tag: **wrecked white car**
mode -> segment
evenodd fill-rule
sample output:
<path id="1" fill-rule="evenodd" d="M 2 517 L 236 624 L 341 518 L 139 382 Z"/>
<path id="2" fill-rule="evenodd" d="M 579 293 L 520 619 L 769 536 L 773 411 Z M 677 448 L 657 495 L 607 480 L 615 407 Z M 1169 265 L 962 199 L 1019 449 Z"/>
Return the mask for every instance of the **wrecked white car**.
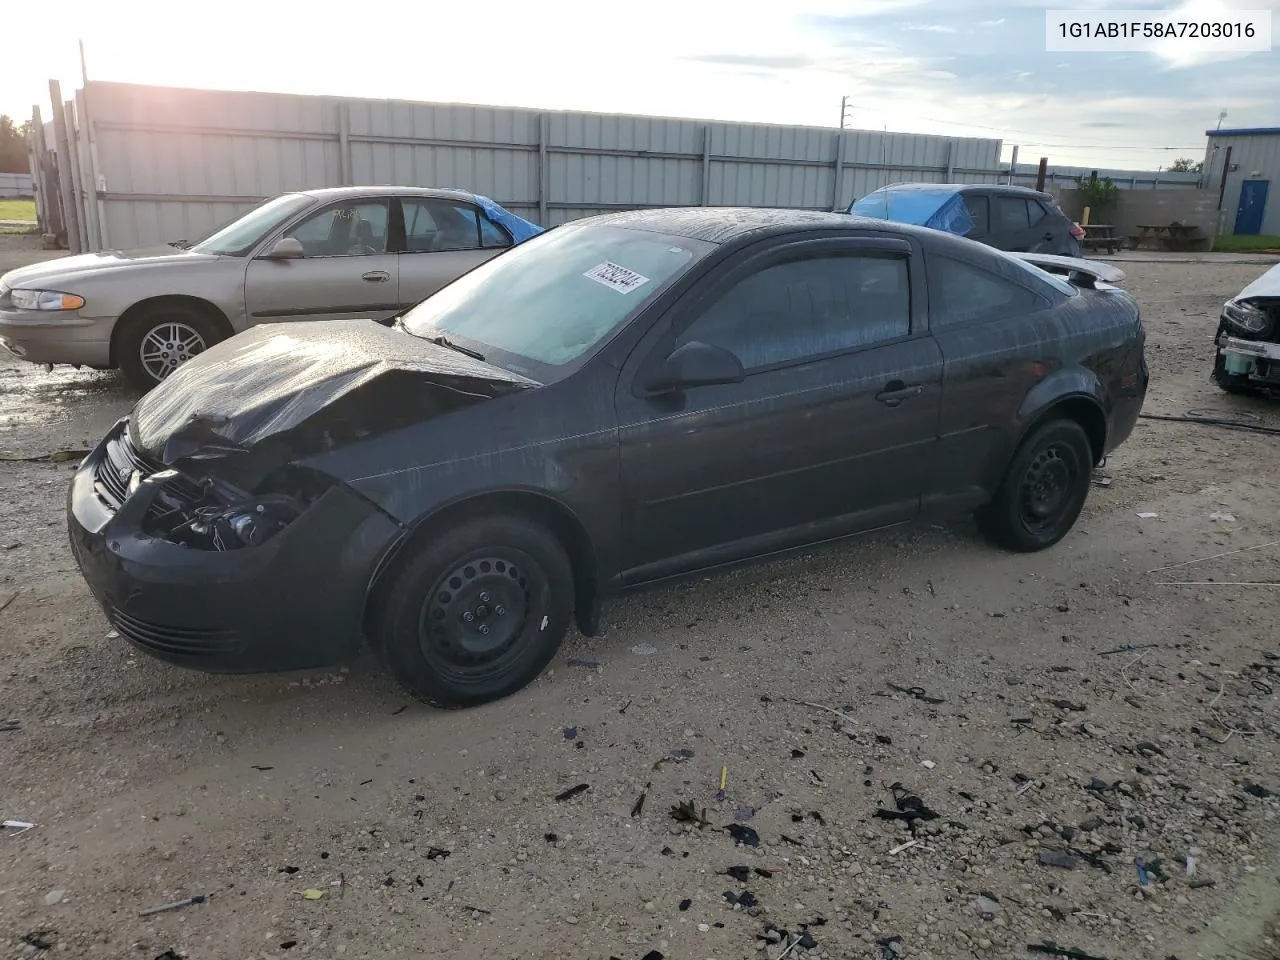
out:
<path id="1" fill-rule="evenodd" d="M 1215 337 L 1216 353 L 1212 378 L 1225 391 L 1231 393 L 1260 394 L 1280 399 L 1280 264 L 1277 264 L 1224 304 L 1219 326 Z"/>

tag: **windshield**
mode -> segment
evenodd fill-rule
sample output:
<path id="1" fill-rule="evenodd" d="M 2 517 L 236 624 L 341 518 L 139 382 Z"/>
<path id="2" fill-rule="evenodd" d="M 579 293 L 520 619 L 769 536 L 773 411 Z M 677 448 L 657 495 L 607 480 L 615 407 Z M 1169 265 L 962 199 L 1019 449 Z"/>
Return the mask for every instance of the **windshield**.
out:
<path id="1" fill-rule="evenodd" d="M 640 309 L 716 246 L 712 243 L 617 227 L 568 225 L 530 239 L 478 267 L 408 311 L 401 322 L 410 333 L 425 338 L 442 337 L 482 354 L 491 363 L 545 382 L 567 372 L 563 369 L 602 343 Z"/>
<path id="2" fill-rule="evenodd" d="M 191 247 L 195 251 L 208 254 L 230 256 L 243 256 L 256 246 L 267 234 L 302 210 L 316 202 L 314 198 L 303 194 L 286 194 L 264 202 Z"/>

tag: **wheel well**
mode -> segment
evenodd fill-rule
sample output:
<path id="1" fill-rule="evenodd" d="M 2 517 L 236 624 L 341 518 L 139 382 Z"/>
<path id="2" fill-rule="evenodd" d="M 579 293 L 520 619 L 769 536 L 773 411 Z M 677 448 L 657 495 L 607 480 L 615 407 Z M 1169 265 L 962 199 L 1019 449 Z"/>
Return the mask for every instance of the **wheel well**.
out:
<path id="1" fill-rule="evenodd" d="M 1064 418 L 1076 421 L 1085 431 L 1090 443 L 1094 467 L 1104 458 L 1107 430 L 1106 417 L 1102 410 L 1094 400 L 1081 396 L 1076 396 L 1057 401 L 1036 417 L 1029 425 L 1024 435 L 1028 435 L 1039 426 L 1050 420 Z"/>
<path id="2" fill-rule="evenodd" d="M 598 580 L 594 545 L 582 524 L 566 507 L 549 497 L 529 492 L 511 491 L 484 494 L 452 504 L 418 522 L 380 563 L 371 583 L 366 604 L 366 621 L 381 584 L 388 582 L 386 575 L 400 557 L 444 528 L 481 516 L 496 514 L 512 515 L 536 521 L 547 527 L 557 539 L 568 554 L 574 576 L 575 604 L 580 611 L 595 602 Z"/>
<path id="3" fill-rule="evenodd" d="M 110 356 L 111 366 L 118 366 L 117 350 L 121 332 L 134 318 L 142 316 L 153 310 L 169 307 L 182 307 L 199 311 L 215 323 L 224 339 L 233 335 L 235 331 L 226 315 L 212 302 L 198 297 L 178 295 L 164 295 L 150 298 L 137 302 L 125 310 L 114 326 L 111 339 Z"/>

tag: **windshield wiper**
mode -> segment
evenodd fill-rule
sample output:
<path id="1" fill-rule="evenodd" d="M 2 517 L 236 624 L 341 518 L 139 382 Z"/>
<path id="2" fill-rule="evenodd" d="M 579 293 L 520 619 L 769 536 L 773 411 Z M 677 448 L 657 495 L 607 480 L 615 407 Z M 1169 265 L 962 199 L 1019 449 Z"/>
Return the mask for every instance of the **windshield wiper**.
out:
<path id="1" fill-rule="evenodd" d="M 450 340 L 442 334 L 425 338 L 431 343 L 451 349 L 482 362 L 485 361 L 485 356 L 479 352 L 460 345 Z"/>

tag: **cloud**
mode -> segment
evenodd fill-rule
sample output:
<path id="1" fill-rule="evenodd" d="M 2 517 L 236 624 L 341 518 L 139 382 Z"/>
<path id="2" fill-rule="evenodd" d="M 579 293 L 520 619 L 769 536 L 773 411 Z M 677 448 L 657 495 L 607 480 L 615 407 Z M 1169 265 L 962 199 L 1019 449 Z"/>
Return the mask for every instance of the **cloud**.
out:
<path id="1" fill-rule="evenodd" d="M 954 34 L 959 32 L 956 28 L 938 24 L 907 24 L 900 29 L 907 31 L 925 32 L 947 34 Z"/>
<path id="2" fill-rule="evenodd" d="M 792 70 L 815 66 L 818 62 L 811 56 L 804 54 L 759 55 L 726 53 L 727 54 L 710 54 L 687 56 L 684 60 L 724 66 L 778 70 Z"/>

